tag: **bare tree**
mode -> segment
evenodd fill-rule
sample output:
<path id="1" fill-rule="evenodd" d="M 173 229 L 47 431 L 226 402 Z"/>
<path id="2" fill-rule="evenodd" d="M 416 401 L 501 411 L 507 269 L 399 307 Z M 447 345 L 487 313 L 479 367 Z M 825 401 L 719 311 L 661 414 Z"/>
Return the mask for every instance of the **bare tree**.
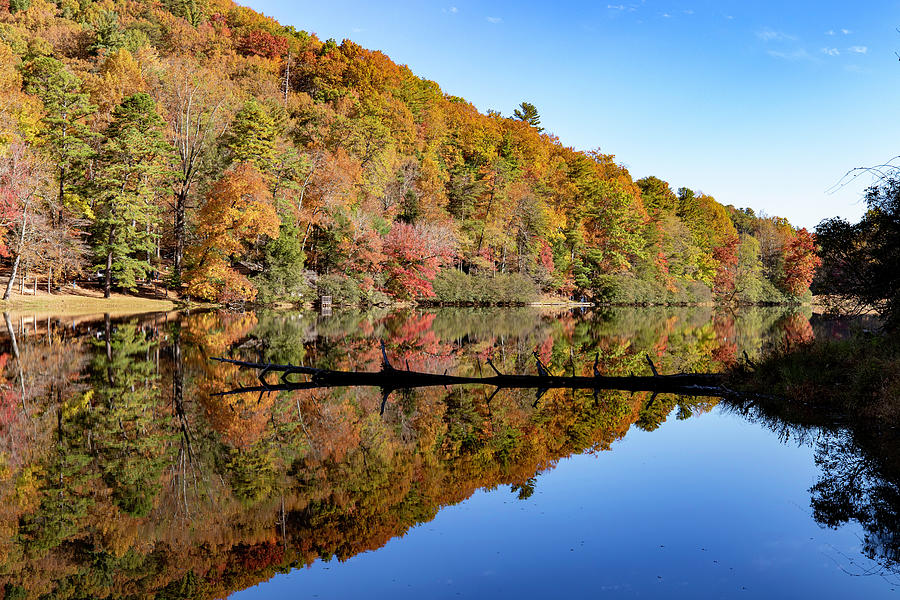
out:
<path id="1" fill-rule="evenodd" d="M 229 94 L 227 86 L 223 87 L 221 78 L 216 78 L 213 73 L 195 71 L 180 63 L 170 65 L 165 101 L 168 112 L 172 143 L 176 150 L 177 164 L 175 179 L 173 183 L 174 201 L 173 229 L 174 237 L 174 269 L 177 279 L 181 276 L 186 234 L 186 213 L 193 188 L 202 170 L 209 151 L 216 141 L 226 130 L 229 119 L 227 112 Z"/>
<path id="2" fill-rule="evenodd" d="M 9 300 L 26 245 L 30 215 L 38 190 L 48 182 L 43 174 L 47 171 L 39 168 L 34 157 L 23 144 L 13 144 L 4 157 L 0 158 L 0 198 L 3 204 L 4 229 L 15 231 L 15 243 L 13 262 L 3 299 Z"/>

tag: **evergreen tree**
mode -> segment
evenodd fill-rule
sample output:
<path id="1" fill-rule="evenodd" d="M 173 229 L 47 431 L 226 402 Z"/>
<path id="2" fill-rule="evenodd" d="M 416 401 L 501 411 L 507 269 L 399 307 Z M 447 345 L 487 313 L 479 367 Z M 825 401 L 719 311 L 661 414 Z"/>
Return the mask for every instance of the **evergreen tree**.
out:
<path id="1" fill-rule="evenodd" d="M 654 176 L 650 176 L 638 180 L 634 183 L 641 189 L 642 197 L 645 206 L 653 215 L 674 214 L 678 207 L 678 198 L 670 188 L 668 183 Z"/>
<path id="2" fill-rule="evenodd" d="M 540 125 L 540 117 L 537 108 L 532 104 L 528 102 L 522 102 L 517 109 L 513 111 L 513 117 L 530 125 L 540 132 L 544 130 Z"/>
<path id="3" fill-rule="evenodd" d="M 9 0 L 9 11 L 14 14 L 23 11 L 28 10 L 31 4 L 31 0 Z"/>
<path id="4" fill-rule="evenodd" d="M 104 10 L 99 15 L 92 26 L 94 34 L 94 42 L 89 49 L 98 54 L 105 52 L 112 52 L 124 46 L 126 41 L 125 36 L 119 24 L 118 14 L 114 11 L 108 10 Z"/>
<path id="5" fill-rule="evenodd" d="M 163 5 L 171 12 L 175 15 L 184 19 L 195 27 L 199 26 L 205 19 L 208 4 L 206 0 L 164 0 Z"/>
<path id="6" fill-rule="evenodd" d="M 22 69 L 25 92 L 38 96 L 45 109 L 39 138 L 55 167 L 58 184 L 58 198 L 60 208 L 65 204 L 65 193 L 75 170 L 83 166 L 93 153 L 89 143 L 93 135 L 83 121 L 96 109 L 88 101 L 88 96 L 81 91 L 82 82 L 59 61 L 51 57 L 42 56 L 26 63 Z"/>
<path id="7" fill-rule="evenodd" d="M 152 232 L 159 217 L 153 202 L 155 184 L 166 174 L 166 159 L 171 149 L 162 136 L 163 122 L 150 95 L 139 93 L 126 98 L 114 111 L 99 158 L 98 172 L 95 183 L 99 190 L 93 241 L 95 254 L 105 272 L 105 296 L 109 297 L 113 281 L 122 288 L 133 289 L 138 278 L 146 275 L 150 268 L 145 254 L 141 257 L 140 252 L 148 252 L 153 248 L 154 238 Z"/>
<path id="8" fill-rule="evenodd" d="M 113 330 L 107 314 L 104 339 L 92 341 L 97 351 L 91 363 L 92 379 L 94 383 L 94 409 L 84 416 L 85 425 L 89 426 L 97 467 L 105 482 L 112 491 L 112 501 L 129 515 L 144 517 L 149 513 L 160 487 L 160 476 L 168 454 L 172 451 L 172 432 L 167 426 L 169 422 L 156 418 L 159 377 L 149 353 L 154 344 L 135 324 L 121 324 Z"/>
<path id="9" fill-rule="evenodd" d="M 275 146 L 277 131 L 275 120 L 261 103 L 255 100 L 249 100 L 235 116 L 229 129 L 230 131 L 225 141 L 234 162 L 252 162 L 258 170 L 264 173 L 270 169 L 275 161 Z"/>
<path id="10" fill-rule="evenodd" d="M 303 273 L 305 256 L 301 248 L 301 234 L 296 226 L 286 221 L 281 223 L 278 238 L 270 240 L 265 246 L 264 257 L 265 269 L 254 281 L 259 291 L 258 299 L 262 302 L 271 302 L 283 300 L 296 302 L 311 294 Z"/>

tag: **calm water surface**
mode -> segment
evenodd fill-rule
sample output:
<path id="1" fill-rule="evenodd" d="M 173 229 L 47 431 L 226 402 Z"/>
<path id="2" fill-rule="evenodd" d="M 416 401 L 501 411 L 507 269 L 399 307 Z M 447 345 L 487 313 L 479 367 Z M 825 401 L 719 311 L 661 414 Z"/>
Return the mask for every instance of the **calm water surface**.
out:
<path id="1" fill-rule="evenodd" d="M 255 374 L 208 360 L 220 356 L 341 369 L 377 370 L 381 362 L 377 340 L 384 339 L 394 364 L 434 373 L 488 374 L 487 357 L 504 373 L 535 373 L 533 350 L 555 372 L 588 374 L 595 358 L 606 375 L 648 374 L 647 353 L 662 372 L 718 371 L 749 355 L 819 335 L 839 335 L 845 325 L 812 321 L 807 313 L 757 309 L 723 315 L 700 309 L 592 311 L 447 310 L 392 313 L 211 313 L 80 319 L 10 315 L 0 357 L 3 381 L 0 415 L 0 581 L 6 598 L 217 598 L 495 597 L 874 598 L 892 595 L 899 584 L 898 468 L 893 434 L 862 435 L 839 423 L 731 406 L 715 398 L 688 398 L 645 393 L 501 390 L 478 387 L 395 391 L 383 404 L 380 390 L 361 388 L 219 395 L 237 387 L 256 384 Z"/>

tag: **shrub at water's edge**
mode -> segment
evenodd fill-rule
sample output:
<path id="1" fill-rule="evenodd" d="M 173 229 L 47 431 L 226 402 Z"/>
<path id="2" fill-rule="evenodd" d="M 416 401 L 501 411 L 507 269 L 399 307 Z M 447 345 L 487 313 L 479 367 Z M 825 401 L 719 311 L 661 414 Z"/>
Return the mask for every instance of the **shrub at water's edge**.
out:
<path id="1" fill-rule="evenodd" d="M 859 331 L 844 339 L 824 338 L 786 345 L 754 363 L 751 368 L 732 374 L 734 382 L 740 389 L 779 398 L 772 403 L 785 405 L 787 411 L 799 411 L 820 415 L 824 422 L 835 417 L 865 419 L 884 418 L 893 423 L 900 423 L 900 341 L 894 337 L 870 332 Z"/>

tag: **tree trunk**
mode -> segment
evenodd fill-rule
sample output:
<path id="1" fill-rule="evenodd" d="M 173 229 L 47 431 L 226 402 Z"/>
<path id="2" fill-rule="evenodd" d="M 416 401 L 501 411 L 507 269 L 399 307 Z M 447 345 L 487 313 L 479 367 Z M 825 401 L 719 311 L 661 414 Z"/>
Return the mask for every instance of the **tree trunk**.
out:
<path id="1" fill-rule="evenodd" d="M 104 298 L 110 298 L 111 294 L 111 277 L 112 257 L 112 253 L 110 250 L 107 255 L 105 274 L 104 293 Z"/>
<path id="2" fill-rule="evenodd" d="M 151 267 L 152 263 L 151 259 L 152 255 L 152 250 L 149 246 L 146 251 L 146 261 L 148 266 L 146 279 L 148 283 L 152 282 L 152 269 Z M 152 239 L 151 236 L 151 228 L 149 219 L 146 224 L 146 232 L 148 239 Z"/>
<path id="3" fill-rule="evenodd" d="M 494 182 L 489 198 L 487 209 L 485 214 L 485 218 L 479 238 L 477 248 L 477 252 L 481 251 L 485 233 L 486 225 L 491 210 L 494 197 L 494 193 L 496 185 L 496 182 Z"/>
<path id="4" fill-rule="evenodd" d="M 28 202 L 26 201 L 23 211 L 23 216 L 22 227 L 20 233 L 18 245 L 9 280 L 3 296 L 3 300 L 9 300 L 11 292 L 13 288 L 19 265 L 22 251 L 24 246 L 24 242 L 27 223 Z"/>
<path id="5" fill-rule="evenodd" d="M 109 245 L 109 249 L 107 253 L 105 275 L 104 298 L 109 298 L 111 295 L 111 278 L 112 260 L 113 256 L 112 251 L 112 246 L 114 238 L 114 227 L 110 228 L 108 241 Z"/>
<path id="6" fill-rule="evenodd" d="M 649 356 L 645 357 L 653 374 L 648 376 L 604 376 L 600 374 L 596 360 L 593 367 L 593 376 L 568 376 L 551 374 L 538 356 L 534 354 L 538 375 L 508 375 L 500 373 L 489 359 L 487 364 L 496 372 L 494 376 L 472 377 L 435 374 L 396 369 L 390 363 L 385 349 L 382 344 L 383 365 L 380 371 L 368 372 L 338 371 L 302 366 L 249 362 L 211 356 L 212 360 L 257 370 L 261 386 L 239 388 L 216 394 L 225 395 L 240 393 L 364 386 L 380 387 L 384 394 L 382 408 L 387 395 L 393 390 L 458 385 L 489 385 L 499 389 L 536 389 L 540 398 L 546 390 L 555 388 L 597 390 L 647 391 L 658 393 L 670 393 L 695 396 L 700 395 L 727 397 L 736 394 L 722 385 L 724 375 L 712 373 L 690 373 L 670 375 L 660 375 Z M 281 383 L 271 384 L 264 377 L 271 372 L 281 372 Z M 310 375 L 309 381 L 293 382 L 287 378 L 292 375 Z"/>
<path id="7" fill-rule="evenodd" d="M 25 394 L 24 375 L 20 359 L 19 350 L 17 345 L 15 333 L 9 314 L 5 311 L 3 315 L 11 343 L 11 345 L 17 366 L 21 392 L 21 399 L 23 411 L 26 411 L 25 398 Z"/>
<path id="8" fill-rule="evenodd" d="M 104 336 L 107 361 L 107 380 L 110 387 L 115 386 L 115 379 L 112 366 L 112 359 L 113 357 L 111 339 L 111 318 L 109 313 L 104 313 Z"/>
<path id="9" fill-rule="evenodd" d="M 174 273 L 176 282 L 180 282 L 182 274 L 182 267 L 184 248 L 185 224 L 185 209 L 188 190 L 186 186 L 183 190 L 177 193 L 175 201 L 174 228 L 175 247 L 174 252 Z"/>
<path id="10" fill-rule="evenodd" d="M 18 269 L 20 262 L 20 254 L 17 253 L 12 266 L 12 270 L 3 296 L 3 300 L 9 300 L 15 281 L 17 274 Z"/>
<path id="11" fill-rule="evenodd" d="M 56 216 L 56 222 L 52 222 L 55 227 L 62 222 L 63 215 L 64 197 L 64 192 L 65 170 L 62 168 L 60 168 L 59 178 L 58 201 L 59 209 Z"/>

